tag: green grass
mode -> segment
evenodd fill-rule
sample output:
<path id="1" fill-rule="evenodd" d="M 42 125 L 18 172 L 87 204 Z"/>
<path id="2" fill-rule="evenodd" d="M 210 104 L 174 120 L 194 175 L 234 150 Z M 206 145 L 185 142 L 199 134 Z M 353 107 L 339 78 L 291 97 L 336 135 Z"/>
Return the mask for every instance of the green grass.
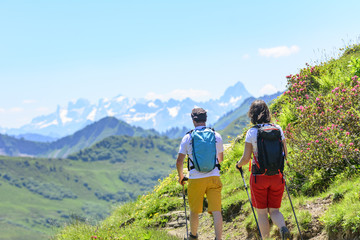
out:
<path id="1" fill-rule="evenodd" d="M 38 236 L 34 239 L 43 239 L 55 233 L 58 227 L 77 221 L 86 222 L 90 224 L 94 224 L 108 216 L 112 208 L 128 201 L 136 199 L 140 195 L 152 190 L 157 183 L 158 178 L 168 175 L 175 163 L 172 154 L 174 150 L 169 143 L 161 143 L 166 138 L 156 138 L 160 141 L 153 145 L 160 148 L 153 149 L 149 144 L 154 140 L 138 137 L 134 138 L 117 136 L 109 139 L 114 143 L 130 139 L 137 142 L 137 146 L 126 145 L 122 147 L 129 153 L 123 156 L 128 160 L 124 162 L 113 161 L 112 159 L 97 161 L 96 153 L 100 150 L 95 146 L 87 150 L 88 154 L 94 156 L 95 161 L 82 162 L 81 157 L 76 160 L 35 158 L 8 157 L 0 156 L 0 219 L 3 224 L 16 231 L 5 230 L 0 232 L 0 237 L 6 239 L 20 239 L 27 236 Z M 117 151 L 108 145 L 107 151 Z M 103 142 L 110 141 L 106 138 Z"/>
<path id="2" fill-rule="evenodd" d="M 108 218 L 94 226 L 90 224 L 76 225 L 70 225 L 64 228 L 54 236 L 54 239 L 88 239 L 96 232 L 101 239 L 120 239 L 127 230 L 131 228 L 132 235 L 125 239 L 133 239 L 129 237 L 145 239 L 146 231 L 154 231 L 158 234 L 156 239 L 172 239 L 162 229 L 168 220 L 163 215 L 171 211 L 183 211 L 181 187 L 177 182 L 177 175 L 175 171 L 159 183 L 150 194 L 139 197 L 136 201 L 117 207 Z M 310 231 L 314 220 L 311 211 L 303 207 L 311 205 L 322 199 L 341 194 L 345 196 L 336 202 L 332 201 L 328 210 L 321 214 L 321 226 L 330 236 L 334 236 L 333 226 L 341 226 L 336 228 L 341 233 L 348 232 L 356 236 L 360 235 L 356 232 L 350 232 L 359 227 L 360 219 L 358 219 L 360 202 L 359 195 L 360 175 L 350 177 L 345 174 L 335 179 L 327 190 L 309 197 L 305 195 L 292 193 L 291 197 L 302 232 Z M 242 152 L 243 143 L 237 143 L 225 156 L 221 179 L 223 184 L 222 197 L 222 208 L 224 219 L 224 239 L 230 239 L 233 235 L 244 236 L 256 233 L 256 226 L 241 176 L 234 166 Z M 292 233 L 298 237 L 296 224 L 290 202 L 285 191 L 281 210 Z M 272 225 L 272 236 L 275 237 L 278 231 L 276 227 Z M 247 185 L 249 181 L 249 171 L 244 171 Z M 212 226 L 208 226 L 202 231 L 212 231 Z M 211 218 L 206 214 L 203 220 Z M 230 231 L 236 226 L 237 231 Z"/>
<path id="3" fill-rule="evenodd" d="M 348 237 L 359 236 L 360 232 L 360 177 L 357 176 L 352 178 L 340 177 L 335 180 L 333 184 L 328 191 L 332 196 L 334 203 L 330 207 L 326 213 L 321 217 L 321 221 L 324 222 L 325 227 L 327 231 L 332 236 L 337 236 L 340 234 L 344 234 L 348 236 Z"/>

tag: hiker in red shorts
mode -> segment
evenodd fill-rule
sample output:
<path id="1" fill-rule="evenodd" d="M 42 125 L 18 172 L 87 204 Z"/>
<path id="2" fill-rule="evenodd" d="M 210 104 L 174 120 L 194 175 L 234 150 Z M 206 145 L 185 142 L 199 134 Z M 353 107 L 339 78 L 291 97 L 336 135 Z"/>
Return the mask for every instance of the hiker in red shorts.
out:
<path id="1" fill-rule="evenodd" d="M 257 139 L 258 127 L 263 126 L 270 125 L 271 117 L 270 112 L 265 102 L 261 100 L 255 100 L 251 105 L 248 114 L 253 125 L 259 125 L 248 130 L 245 140 L 245 147 L 242 158 L 240 160 L 237 164 L 239 168 L 249 163 L 252 153 L 254 156 L 252 163 L 252 173 L 250 178 L 251 200 L 253 205 L 256 210 L 258 217 L 260 231 L 263 239 L 270 238 L 270 227 L 268 217 L 269 214 L 273 222 L 279 227 L 282 239 L 290 239 L 290 233 L 285 224 L 284 218 L 282 214 L 279 210 L 281 203 L 284 190 L 285 182 L 281 173 L 269 176 L 264 174 L 257 174 L 254 169 L 258 155 L 257 148 Z M 276 125 L 275 126 L 280 129 L 281 135 L 281 140 L 283 144 L 284 153 L 286 156 L 287 152 L 285 138 L 283 132 L 280 126 Z"/>

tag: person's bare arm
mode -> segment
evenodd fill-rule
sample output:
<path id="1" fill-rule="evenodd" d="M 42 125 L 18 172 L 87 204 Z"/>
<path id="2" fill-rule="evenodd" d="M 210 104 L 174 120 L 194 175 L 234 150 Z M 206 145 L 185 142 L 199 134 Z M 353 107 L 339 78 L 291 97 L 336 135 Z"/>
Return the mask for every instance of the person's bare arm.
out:
<path id="1" fill-rule="evenodd" d="M 286 139 L 282 140 L 283 146 L 284 148 L 285 158 L 287 158 L 287 153 L 288 155 L 287 149 L 286 140 L 284 140 Z"/>
<path id="2" fill-rule="evenodd" d="M 219 165 L 223 160 L 223 152 L 219 153 L 217 156 Z"/>
<path id="3" fill-rule="evenodd" d="M 182 181 L 184 177 L 183 170 L 183 166 L 184 160 L 186 155 L 184 154 L 179 153 L 177 158 L 176 165 L 178 173 L 179 178 L 178 182 L 182 185 L 183 184 Z"/>
<path id="4" fill-rule="evenodd" d="M 239 168 L 247 164 L 251 159 L 252 150 L 253 148 L 252 149 L 252 144 L 247 142 L 245 142 L 245 146 L 243 154 L 241 158 L 237 163 L 237 165 Z"/>

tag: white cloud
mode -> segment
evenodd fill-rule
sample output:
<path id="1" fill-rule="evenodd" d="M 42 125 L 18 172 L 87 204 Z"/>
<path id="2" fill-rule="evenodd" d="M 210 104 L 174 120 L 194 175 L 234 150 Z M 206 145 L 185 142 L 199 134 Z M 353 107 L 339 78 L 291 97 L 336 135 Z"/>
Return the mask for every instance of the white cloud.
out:
<path id="1" fill-rule="evenodd" d="M 249 54 L 245 54 L 241 57 L 244 59 L 249 59 L 250 57 L 250 55 Z"/>
<path id="2" fill-rule="evenodd" d="M 259 92 L 260 96 L 268 95 L 273 94 L 277 92 L 278 92 L 277 88 L 270 84 L 267 84 L 261 88 Z"/>
<path id="3" fill-rule="evenodd" d="M 10 112 L 17 113 L 22 112 L 25 110 L 23 108 L 17 107 L 13 107 L 15 108 L 11 108 L 10 111 Z"/>
<path id="4" fill-rule="evenodd" d="M 168 100 L 171 98 L 178 100 L 182 100 L 188 97 L 196 101 L 203 101 L 207 100 L 211 97 L 211 93 L 205 90 L 185 89 L 177 89 L 165 94 L 159 94 L 152 92 L 147 93 L 145 97 L 148 100 L 154 100 L 158 99 L 164 101 Z"/>
<path id="5" fill-rule="evenodd" d="M 5 111 L 5 109 L 1 108 L 0 109 L 0 113 L 4 113 Z"/>
<path id="6" fill-rule="evenodd" d="M 263 48 L 259 48 L 258 51 L 261 56 L 278 58 L 279 57 L 289 56 L 298 52 L 299 52 L 300 48 L 298 46 L 294 45 L 290 47 L 285 46 L 281 46 L 272 48 L 268 48 L 264 49 Z"/>

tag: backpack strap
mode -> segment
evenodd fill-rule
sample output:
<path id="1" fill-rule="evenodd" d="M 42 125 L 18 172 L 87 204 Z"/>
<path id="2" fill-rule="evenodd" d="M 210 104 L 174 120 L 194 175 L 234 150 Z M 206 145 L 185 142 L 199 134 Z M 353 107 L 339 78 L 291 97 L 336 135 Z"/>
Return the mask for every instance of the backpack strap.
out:
<path id="1" fill-rule="evenodd" d="M 188 160 L 188 171 L 193 170 L 191 169 L 195 169 L 195 167 L 193 161 L 189 158 L 188 157 L 189 162 Z M 220 171 L 221 169 L 221 165 L 218 163 L 214 165 L 216 166 L 214 167 L 217 167 Z M 189 161 L 193 162 L 192 163 L 192 165 L 190 168 Z M 218 162 L 218 159 L 216 161 Z"/>

